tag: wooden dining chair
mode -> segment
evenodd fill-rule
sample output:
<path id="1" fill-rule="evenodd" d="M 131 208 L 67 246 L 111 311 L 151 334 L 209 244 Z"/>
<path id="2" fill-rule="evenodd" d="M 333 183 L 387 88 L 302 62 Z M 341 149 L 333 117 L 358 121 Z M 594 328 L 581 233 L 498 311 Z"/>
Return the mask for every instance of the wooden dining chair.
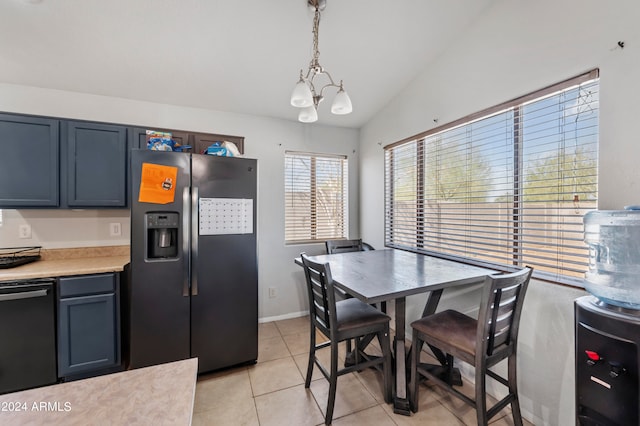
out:
<path id="1" fill-rule="evenodd" d="M 391 402 L 392 381 L 391 376 L 391 355 L 389 333 L 389 325 L 390 317 L 371 306 L 355 298 L 336 301 L 333 282 L 329 264 L 314 263 L 303 252 L 301 256 L 306 280 L 310 314 L 310 343 L 308 365 L 305 383 L 306 389 L 310 386 L 314 365 L 316 365 L 329 382 L 329 392 L 324 424 L 331 425 L 335 401 L 338 376 L 372 367 L 379 368 L 382 364 L 384 401 Z M 382 352 L 382 357 L 373 357 L 362 352 L 356 356 L 354 365 L 338 369 L 338 342 L 359 338 L 376 333 Z M 319 361 L 315 350 L 330 346 L 331 354 L 329 371 Z M 329 338 L 327 342 L 316 344 L 316 329 Z"/>
<path id="2" fill-rule="evenodd" d="M 327 254 L 331 254 L 362 251 L 369 251 L 376 250 L 369 244 L 364 242 L 360 239 L 340 239 L 338 240 L 326 240 L 325 243 Z M 385 301 L 380 302 L 380 310 L 385 313 L 387 312 L 387 306 Z M 339 295 L 344 298 L 352 297 L 339 289 L 337 289 Z"/>
<path id="3" fill-rule="evenodd" d="M 327 254 L 333 254 L 363 251 L 371 251 L 375 249 L 369 244 L 364 242 L 360 239 L 338 239 L 336 240 L 326 240 L 325 243 Z M 352 296 L 341 289 L 336 288 L 337 293 L 341 299 L 351 298 Z M 387 313 L 387 304 L 385 300 L 379 303 L 379 308 L 383 313 Z M 347 343 L 347 351 L 350 355 L 352 351 L 352 344 L 350 340 Z M 346 363 L 348 364 L 352 363 L 352 357 L 348 356 Z"/>
<path id="4" fill-rule="evenodd" d="M 477 320 L 454 310 L 447 310 L 424 317 L 412 323 L 413 334 L 411 372 L 411 405 L 414 412 L 418 410 L 418 400 L 420 376 L 424 376 L 438 385 L 474 407 L 476 411 L 478 425 L 487 425 L 488 421 L 510 403 L 515 425 L 522 425 L 522 421 L 518 398 L 516 368 L 516 353 L 519 324 L 524 298 L 533 269 L 527 267 L 515 273 L 488 276 L 485 280 L 479 313 Z M 475 400 L 467 396 L 451 386 L 450 381 L 445 381 L 421 365 L 419 359 L 423 342 L 436 348 L 447 354 L 447 377 L 452 378 L 453 357 L 475 366 Z M 487 411 L 486 399 L 486 379 L 487 375 L 508 388 L 508 394 Z M 507 380 L 489 369 L 505 358 L 508 358 L 508 375 Z"/>
<path id="5" fill-rule="evenodd" d="M 362 251 L 370 251 L 375 250 L 373 246 L 365 242 L 362 242 Z"/>
<path id="6" fill-rule="evenodd" d="M 327 254 L 334 254 L 341 253 L 362 251 L 362 240 L 358 239 L 340 239 L 338 240 L 326 240 L 325 245 Z M 340 289 L 336 288 L 335 290 L 341 299 L 353 297 Z"/>
<path id="7" fill-rule="evenodd" d="M 363 251 L 363 244 L 361 239 L 338 239 L 336 240 L 326 240 L 325 242 L 326 250 L 327 254 L 334 254 L 339 253 L 352 252 Z"/>

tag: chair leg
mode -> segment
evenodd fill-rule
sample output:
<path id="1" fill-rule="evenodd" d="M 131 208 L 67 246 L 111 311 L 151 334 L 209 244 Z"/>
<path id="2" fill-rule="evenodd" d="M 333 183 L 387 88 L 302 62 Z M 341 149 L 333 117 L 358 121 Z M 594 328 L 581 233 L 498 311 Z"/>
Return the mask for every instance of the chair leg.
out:
<path id="1" fill-rule="evenodd" d="M 335 401 L 337 384 L 337 379 L 338 350 L 338 346 L 336 342 L 332 342 L 331 347 L 331 362 L 329 382 L 329 391 L 327 404 L 327 408 L 325 418 L 325 424 L 328 425 L 332 424 L 332 419 Z"/>
<path id="2" fill-rule="evenodd" d="M 478 426 L 487 426 L 488 424 L 486 397 L 486 371 L 485 373 L 486 366 L 483 362 L 481 365 L 475 365 L 475 397 L 477 421 Z"/>
<path id="3" fill-rule="evenodd" d="M 419 384 L 420 379 L 418 369 L 420 358 L 420 354 L 422 343 L 419 338 L 417 332 L 414 330 L 412 338 L 411 357 L 410 393 L 410 407 L 413 412 L 418 412 Z"/>
<path id="4" fill-rule="evenodd" d="M 309 388 L 313 372 L 315 361 L 316 337 L 316 331 L 314 326 L 312 322 L 311 326 L 310 341 L 309 355 L 308 364 L 305 382 L 305 388 Z"/>
<path id="5" fill-rule="evenodd" d="M 451 355 L 447 353 L 446 356 L 446 380 L 448 384 L 452 385 L 453 381 L 454 367 L 454 357 Z"/>
<path id="6" fill-rule="evenodd" d="M 389 331 L 387 328 L 385 331 L 378 333 L 378 338 L 382 352 L 382 356 L 384 357 L 383 364 L 383 391 L 384 399 L 386 403 L 392 403 L 392 379 L 391 354 L 389 338 Z"/>
<path id="7" fill-rule="evenodd" d="M 515 426 L 521 426 L 523 425 L 519 402 L 517 387 L 516 359 L 516 351 L 514 350 L 513 354 L 509 356 L 508 361 L 508 383 L 509 391 L 514 397 L 511 403 L 512 413 Z"/>

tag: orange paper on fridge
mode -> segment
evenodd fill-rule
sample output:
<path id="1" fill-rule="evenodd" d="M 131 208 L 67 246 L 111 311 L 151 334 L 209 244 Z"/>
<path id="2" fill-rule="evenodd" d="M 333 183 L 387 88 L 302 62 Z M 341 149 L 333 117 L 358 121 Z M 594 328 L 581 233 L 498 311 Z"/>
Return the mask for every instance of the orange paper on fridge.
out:
<path id="1" fill-rule="evenodd" d="M 175 191 L 177 175 L 177 167 L 148 163 L 143 163 L 142 168 L 140 188 L 138 199 L 139 202 L 153 203 L 158 204 L 168 204 L 174 202 L 175 196 Z"/>

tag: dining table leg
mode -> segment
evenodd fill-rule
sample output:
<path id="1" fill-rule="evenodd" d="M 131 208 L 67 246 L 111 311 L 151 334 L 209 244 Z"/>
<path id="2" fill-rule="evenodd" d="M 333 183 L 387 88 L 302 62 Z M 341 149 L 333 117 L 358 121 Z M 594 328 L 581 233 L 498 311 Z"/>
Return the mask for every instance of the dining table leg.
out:
<path id="1" fill-rule="evenodd" d="M 396 368 L 395 381 L 394 404 L 394 413 L 411 416 L 410 403 L 408 397 L 408 388 L 407 384 L 406 367 L 405 327 L 406 298 L 403 297 L 395 299 L 395 331 L 394 344 Z"/>

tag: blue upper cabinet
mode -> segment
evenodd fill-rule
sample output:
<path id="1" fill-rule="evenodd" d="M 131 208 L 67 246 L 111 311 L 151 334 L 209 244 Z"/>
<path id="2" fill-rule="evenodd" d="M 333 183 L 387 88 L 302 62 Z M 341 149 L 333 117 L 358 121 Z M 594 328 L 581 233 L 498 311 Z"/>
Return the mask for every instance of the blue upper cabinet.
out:
<path id="1" fill-rule="evenodd" d="M 27 208 L 128 208 L 129 166 L 129 153 L 131 149 L 146 148 L 148 137 L 144 127 L 49 117 L 40 117 L 0 112 L 0 208 L 22 209 Z M 203 133 L 170 129 L 154 128 L 153 130 L 171 133 L 174 142 L 185 147 L 190 145 L 189 152 L 202 153 L 213 143 L 227 141 L 235 143 L 240 153 L 244 153 L 244 137 Z"/>
<path id="2" fill-rule="evenodd" d="M 41 207 L 55 208 L 59 206 L 59 164 L 60 142 L 59 134 L 60 120 L 53 119 L 5 114 L 0 114 L 0 149 L 2 153 L 0 163 L 0 208 Z"/>
<path id="3" fill-rule="evenodd" d="M 89 207 L 127 207 L 127 160 L 128 156 L 127 137 L 127 128 L 122 126 L 98 123 L 69 121 L 64 124 L 66 159 L 66 190 L 64 204 L 72 208 Z"/>

